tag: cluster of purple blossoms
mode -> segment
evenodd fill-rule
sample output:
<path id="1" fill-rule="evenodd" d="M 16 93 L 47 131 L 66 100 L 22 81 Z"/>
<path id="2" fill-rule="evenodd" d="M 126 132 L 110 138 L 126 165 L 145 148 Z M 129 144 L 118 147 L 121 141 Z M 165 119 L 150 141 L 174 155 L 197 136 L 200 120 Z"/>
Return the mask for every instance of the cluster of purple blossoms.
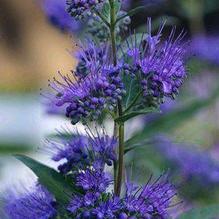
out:
<path id="1" fill-rule="evenodd" d="M 45 219 L 56 218 L 57 213 L 56 208 L 56 202 L 53 196 L 43 187 L 39 185 L 38 185 L 33 189 L 36 191 L 27 192 L 21 195 L 16 194 L 12 193 L 7 195 L 6 200 L 5 211 L 9 218 L 14 219 Z"/>
<path id="2" fill-rule="evenodd" d="M 41 0 L 42 9 L 48 18 L 51 23 L 55 26 L 59 28 L 60 30 L 65 31 L 72 33 L 74 33 L 80 30 L 82 26 L 82 24 L 78 21 L 77 21 L 69 15 L 66 11 L 66 0 Z"/>
<path id="3" fill-rule="evenodd" d="M 106 194 L 101 196 L 98 194 L 89 192 L 89 193 L 82 197 L 76 196 L 69 205 L 68 210 L 77 218 L 96 218 L 100 219 L 104 218 L 109 219 L 143 219 L 168 218 L 168 209 L 170 206 L 173 198 L 176 194 L 176 191 L 173 185 L 168 182 L 167 175 L 161 175 L 156 181 L 152 182 L 149 179 L 148 184 L 142 187 L 129 183 L 126 184 L 126 191 L 123 197 L 119 198 L 109 193 L 104 193 Z"/>
<path id="4" fill-rule="evenodd" d="M 72 139 L 68 140 L 62 140 L 62 142 L 49 141 L 49 148 L 53 153 L 52 160 L 57 161 L 55 162 L 63 161 L 58 167 L 59 171 L 64 174 L 80 169 L 82 170 L 86 170 L 86 168 L 91 166 L 97 170 L 103 170 L 105 165 L 112 166 L 113 162 L 117 160 L 116 152 L 117 144 L 117 140 L 112 137 L 112 138 L 107 135 L 103 135 L 97 134 L 97 136 L 84 136 L 80 135 L 72 137 Z"/>
<path id="5" fill-rule="evenodd" d="M 66 105 L 66 116 L 72 119 L 72 125 L 80 121 L 85 124 L 88 120 L 92 121 L 96 121 L 103 112 L 105 110 L 115 110 L 118 100 L 120 100 L 125 92 L 123 83 L 120 77 L 120 67 L 106 66 L 104 65 L 99 68 L 96 68 L 95 64 L 91 65 L 89 74 L 84 78 L 82 80 L 75 77 L 73 72 L 73 80 L 68 76 L 64 76 L 60 74 L 63 80 L 63 83 L 55 79 L 50 85 L 57 93 L 55 101 L 55 105 L 60 106 Z"/>
<path id="6" fill-rule="evenodd" d="M 61 173 L 69 175 L 73 169 L 74 171 L 72 175 L 76 186 L 84 191 L 84 195 L 73 195 L 67 209 L 70 214 L 70 218 L 86 219 L 88 218 L 125 219 L 131 218 L 136 219 L 141 218 L 145 219 L 164 218 L 168 217 L 168 208 L 169 208 L 173 198 L 176 194 L 175 189 L 172 184 L 169 183 L 167 175 L 163 174 L 156 180 L 154 182 L 150 179 L 146 185 L 142 187 L 127 182 L 125 193 L 121 198 L 117 197 L 112 193 L 110 191 L 110 185 L 113 183 L 111 175 L 104 171 L 104 165 L 112 165 L 112 162 L 116 161 L 116 149 L 117 143 L 115 139 L 104 134 L 102 135 L 97 133 L 96 137 L 94 134 L 88 132 L 87 136 L 75 136 L 72 140 L 68 140 L 62 145 L 52 142 L 52 148 L 55 148 L 55 152 L 52 158 L 53 160 L 58 162 L 65 159 L 66 163 L 63 164 L 72 168 L 67 171 L 62 173 L 62 168 L 58 168 Z"/>
<path id="7" fill-rule="evenodd" d="M 209 153 L 206 153 L 206 151 L 203 151 L 194 146 L 193 147 L 183 144 L 179 144 L 171 142 L 171 140 L 164 136 L 160 136 L 155 139 L 155 145 L 158 150 L 164 155 L 166 159 L 170 161 L 176 169 L 178 175 L 180 169 L 180 175 L 184 177 L 184 179 L 191 180 L 197 179 L 197 182 L 201 185 L 209 185 L 209 184 L 213 185 L 219 183 L 219 164 L 210 157 Z"/>
<path id="8" fill-rule="evenodd" d="M 168 97 L 173 98 L 178 94 L 178 91 L 181 86 L 186 75 L 186 71 L 184 66 L 185 44 L 182 44 L 182 40 L 185 35 L 182 33 L 174 39 L 175 35 L 175 29 L 172 30 L 170 34 L 169 39 L 164 42 L 161 42 L 162 30 L 164 26 L 163 24 L 160 29 L 156 35 L 152 37 L 151 30 L 151 21 L 149 18 L 148 23 L 148 34 L 142 34 L 140 44 L 138 41 L 136 35 L 131 42 L 127 41 L 128 50 L 127 57 L 130 63 L 129 64 L 125 63 L 124 66 L 125 72 L 132 75 L 134 77 L 136 76 L 141 78 L 141 83 L 143 91 L 143 94 L 146 100 L 153 99 L 159 104 L 164 101 L 164 97 Z"/>
<path id="9" fill-rule="evenodd" d="M 80 19 L 85 17 L 87 13 L 90 13 L 93 8 L 96 8 L 100 6 L 104 1 L 105 0 L 67 0 L 67 10 L 71 15 L 72 16 L 76 18 L 76 19 Z"/>

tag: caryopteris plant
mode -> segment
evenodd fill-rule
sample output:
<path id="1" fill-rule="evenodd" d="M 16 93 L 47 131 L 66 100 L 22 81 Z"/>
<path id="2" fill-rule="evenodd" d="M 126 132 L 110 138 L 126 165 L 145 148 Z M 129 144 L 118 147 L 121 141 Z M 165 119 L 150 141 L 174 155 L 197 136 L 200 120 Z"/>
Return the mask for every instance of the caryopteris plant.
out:
<path id="1" fill-rule="evenodd" d="M 66 5 L 67 12 L 73 17 L 72 23 L 76 20 L 87 23 L 89 37 L 79 44 L 80 50 L 77 55 L 79 65 L 68 75 L 60 74 L 60 78 L 49 82 L 52 91 L 50 95 L 50 107 L 62 108 L 73 126 L 80 122 L 85 126 L 86 134 L 74 133 L 68 133 L 68 139 L 63 133 L 58 140 L 48 142 L 48 147 L 52 154 L 52 160 L 59 163 L 56 171 L 28 157 L 21 155 L 15 156 L 32 170 L 38 178 L 35 188 L 19 195 L 12 193 L 5 197 L 4 212 L 10 219 L 66 219 L 70 218 L 83 219 L 105 219 L 150 219 L 169 218 L 169 208 L 175 204 L 176 188 L 169 182 L 167 174 L 163 174 L 157 179 L 150 178 L 145 185 L 138 185 L 136 181 L 131 182 L 125 170 L 124 154 L 130 150 L 126 149 L 124 130 L 133 128 L 126 125 L 129 120 L 140 115 L 158 112 L 161 104 L 168 98 L 174 99 L 178 93 L 186 74 L 184 63 L 184 56 L 186 48 L 183 31 L 178 36 L 173 28 L 167 37 L 163 36 L 164 23 L 160 25 L 158 32 L 154 35 L 152 34 L 151 19 L 148 18 L 145 32 L 130 34 L 127 27 L 130 22 L 130 16 L 138 12 L 142 6 L 127 12 L 121 10 L 123 1 L 114 0 L 67 0 Z M 56 15 L 60 12 L 55 7 L 50 7 L 53 21 L 64 29 L 72 26 L 66 23 L 69 17 Z M 102 125 L 106 118 L 114 121 L 113 136 L 107 135 Z M 62 20 L 53 20 L 58 17 Z M 90 127 L 96 127 L 94 131 Z M 108 173 L 111 169 L 113 174 Z"/>

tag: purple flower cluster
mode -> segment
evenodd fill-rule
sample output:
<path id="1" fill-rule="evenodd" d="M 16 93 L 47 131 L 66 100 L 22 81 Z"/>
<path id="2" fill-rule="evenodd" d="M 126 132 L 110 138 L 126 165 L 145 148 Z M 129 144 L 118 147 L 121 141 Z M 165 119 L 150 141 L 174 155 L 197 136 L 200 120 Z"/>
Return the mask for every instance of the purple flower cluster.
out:
<path id="1" fill-rule="evenodd" d="M 160 177 L 153 182 L 151 182 L 151 178 L 146 185 L 141 188 L 140 187 L 133 184 L 128 183 L 126 186 L 126 194 L 124 199 L 125 201 L 125 206 L 126 212 L 129 212 L 129 216 L 134 215 L 139 216 L 135 218 L 154 218 L 158 217 L 165 218 L 169 215 L 167 210 L 171 204 L 172 200 L 176 195 L 176 191 L 174 187 L 171 183 L 169 183 L 167 175 L 161 175 Z"/>
<path id="2" fill-rule="evenodd" d="M 53 197 L 44 187 L 37 185 L 35 189 L 35 191 L 27 192 L 25 193 L 27 194 L 20 195 L 12 193 L 7 195 L 6 200 L 5 212 L 6 212 L 8 216 L 12 219 L 48 219 L 55 218 L 57 214 L 57 212 L 55 208 L 56 203 L 54 198 Z"/>
<path id="3" fill-rule="evenodd" d="M 79 169 L 84 170 L 89 167 L 93 167 L 97 170 L 103 170 L 105 165 L 106 164 L 111 166 L 113 162 L 117 160 L 116 152 L 117 144 L 117 140 L 106 135 L 102 135 L 98 134 L 97 136 L 84 136 L 80 135 L 72 137 L 72 139 L 63 141 L 59 143 L 54 141 L 49 141 L 49 148 L 53 153 L 52 160 L 57 161 L 55 162 L 64 161 L 58 167 L 59 171 L 65 174 Z"/>
<path id="4" fill-rule="evenodd" d="M 83 197 L 74 197 L 68 208 L 69 211 L 77 218 L 90 218 L 123 219 L 135 219 L 139 218 L 143 219 L 168 218 L 168 208 L 169 208 L 173 198 L 176 194 L 175 189 L 168 181 L 166 175 L 163 175 L 154 182 L 148 181 L 147 185 L 140 187 L 130 183 L 126 183 L 126 191 L 124 197 L 119 198 L 109 193 L 102 197 L 98 194 L 89 192 Z"/>
<path id="5" fill-rule="evenodd" d="M 86 14 L 91 12 L 91 9 L 95 8 L 99 6 L 101 6 L 99 5 L 105 1 L 103 0 L 67 0 L 67 10 L 71 15 L 77 19 L 80 19 L 87 15 Z"/>
<path id="6" fill-rule="evenodd" d="M 106 135 L 97 134 L 97 137 L 90 133 L 86 136 L 77 136 L 72 139 L 67 141 L 62 145 L 53 142 L 51 147 L 55 148 L 55 153 L 53 156 L 53 160 L 58 161 L 64 160 L 68 161 L 60 166 L 70 167 L 65 173 L 59 165 L 59 169 L 63 174 L 70 173 L 74 169 L 73 176 L 76 186 L 84 191 L 84 196 L 74 195 L 73 196 L 67 208 L 73 218 L 104 218 L 108 219 L 125 218 L 142 218 L 144 219 L 160 217 L 165 218 L 168 216 L 168 209 L 173 198 L 176 194 L 173 185 L 168 182 L 167 175 L 163 175 L 153 182 L 151 178 L 146 185 L 142 187 L 136 186 L 130 183 L 126 183 L 126 191 L 123 197 L 117 197 L 109 191 L 109 187 L 113 182 L 111 176 L 104 171 L 105 164 L 112 165 L 112 161 L 116 161 L 116 140 Z"/>
<path id="7" fill-rule="evenodd" d="M 164 25 L 162 25 L 160 29 L 156 35 L 152 37 L 151 30 L 151 21 L 149 18 L 148 23 L 148 33 L 142 36 L 139 43 L 136 35 L 131 42 L 127 41 L 128 49 L 128 56 L 129 64 L 125 63 L 124 68 L 126 73 L 130 74 L 134 77 L 140 75 L 143 94 L 146 100 L 153 98 L 160 104 L 164 101 L 164 97 L 169 97 L 174 98 L 182 84 L 185 77 L 186 73 L 183 60 L 185 52 L 185 49 L 182 41 L 184 34 L 182 33 L 174 39 L 175 28 L 170 33 L 169 39 L 161 43 L 162 30 Z"/>
<path id="8" fill-rule="evenodd" d="M 115 196 L 110 190 L 110 186 L 113 182 L 111 176 L 104 171 L 104 166 L 100 167 L 93 164 L 98 160 L 103 159 L 100 163 L 106 160 L 112 161 L 115 157 L 115 140 L 107 136 L 98 134 L 95 138 L 91 133 L 88 137 L 80 136 L 74 138 L 74 143 L 67 141 L 65 145 L 59 145 L 54 142 L 51 146 L 55 146 L 55 153 L 52 159 L 55 161 L 59 161 L 63 159 L 67 160 L 67 164 L 75 170 L 73 174 L 69 168 L 68 174 L 74 182 L 74 186 L 78 188 L 83 193 L 79 194 L 74 193 L 70 198 L 69 203 L 62 208 L 69 214 L 68 218 L 86 219 L 90 218 L 109 219 L 145 219 L 168 218 L 168 209 L 171 205 L 173 198 L 176 194 L 174 186 L 169 182 L 166 174 L 162 174 L 159 178 L 154 181 L 150 179 L 145 186 L 138 186 L 127 181 L 124 194 L 120 197 Z M 28 218 L 39 219 L 55 219 L 57 215 L 56 208 L 58 204 L 50 193 L 41 186 L 38 185 L 35 191 L 19 197 L 13 196 L 8 196 L 5 211 L 11 219 L 23 219 Z M 88 160 L 93 158 L 93 160 Z"/>
<path id="9" fill-rule="evenodd" d="M 67 13 L 65 9 L 66 7 L 66 0 L 42 0 L 42 5 L 41 3 L 44 12 L 48 18 L 51 23 L 55 26 L 59 28 L 60 30 L 69 32 L 71 33 L 79 31 L 81 29 L 82 25 L 81 23 L 75 20 Z"/>
<path id="10" fill-rule="evenodd" d="M 118 67 L 108 66 L 103 66 L 100 68 L 96 68 L 95 64 L 91 66 L 89 74 L 82 80 L 77 78 L 72 79 L 68 76 L 64 76 L 60 74 L 63 80 L 63 83 L 55 79 L 53 83 L 50 83 L 50 85 L 57 93 L 55 103 L 58 107 L 59 106 L 67 105 L 66 110 L 66 116 L 71 118 L 73 125 L 80 121 L 83 123 L 87 123 L 89 119 L 91 121 L 96 121 L 100 116 L 105 109 L 111 110 L 115 110 L 117 103 L 121 98 L 124 93 L 124 86 L 122 81 L 120 77 L 120 70 Z"/>
<path id="11" fill-rule="evenodd" d="M 214 161 L 209 155 L 206 151 L 202 151 L 196 147 L 192 147 L 184 144 L 176 144 L 172 142 L 166 136 L 160 136 L 155 139 L 155 146 L 173 165 L 176 169 L 178 175 L 180 169 L 180 175 L 187 179 L 199 179 L 196 181 L 203 185 L 210 184 L 219 184 L 219 164 Z"/>

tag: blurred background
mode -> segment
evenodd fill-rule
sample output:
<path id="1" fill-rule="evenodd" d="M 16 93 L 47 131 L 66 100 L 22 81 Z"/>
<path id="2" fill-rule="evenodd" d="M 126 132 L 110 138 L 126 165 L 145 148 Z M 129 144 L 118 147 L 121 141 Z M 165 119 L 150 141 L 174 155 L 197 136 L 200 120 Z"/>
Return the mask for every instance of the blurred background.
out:
<path id="1" fill-rule="evenodd" d="M 189 42 L 188 57 L 187 61 L 188 77 L 176 101 L 168 102 L 162 106 L 163 114 L 144 117 L 130 122 L 131 129 L 139 131 L 126 134 L 128 141 L 126 146 L 130 148 L 141 142 L 137 151 L 132 151 L 127 158 L 127 166 L 133 166 L 138 169 L 132 176 L 143 181 L 152 173 L 158 174 L 164 170 L 170 169 L 171 174 L 180 187 L 179 192 L 183 199 L 185 208 L 189 208 L 194 205 L 200 205 L 214 203 L 219 200 L 219 53 L 219 0 L 132 0 L 127 0 L 123 8 L 127 10 L 132 7 L 144 4 L 146 5 L 145 11 L 138 15 L 134 16 L 130 28 L 141 31 L 145 30 L 147 16 L 152 17 L 154 32 L 158 28 L 161 21 L 166 19 L 166 34 L 172 25 L 176 25 L 179 32 L 182 28 L 186 31 Z M 15 180 L 32 177 L 31 172 L 9 155 L 16 153 L 29 153 L 41 160 L 48 162 L 47 158 L 41 155 L 45 137 L 52 134 L 57 129 L 69 123 L 64 117 L 54 114 L 48 114 L 43 99 L 40 95 L 40 88 L 46 89 L 49 78 L 57 75 L 57 71 L 67 73 L 74 68 L 77 62 L 69 52 L 76 50 L 74 38 L 83 39 L 84 30 L 73 30 L 65 27 L 60 30 L 57 19 L 43 8 L 40 1 L 28 0 L 11 0 L 0 0 L 0 188 L 3 189 Z"/>

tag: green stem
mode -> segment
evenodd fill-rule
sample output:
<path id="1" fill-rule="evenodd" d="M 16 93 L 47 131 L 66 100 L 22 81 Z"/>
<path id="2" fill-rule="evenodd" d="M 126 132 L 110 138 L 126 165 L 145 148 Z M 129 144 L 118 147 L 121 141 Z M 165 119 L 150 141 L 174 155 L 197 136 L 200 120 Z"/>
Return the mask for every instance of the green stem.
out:
<path id="1" fill-rule="evenodd" d="M 114 165 L 114 175 L 118 177 L 114 178 L 116 179 L 115 184 L 115 194 L 118 196 L 120 196 L 122 183 L 123 174 L 124 152 L 124 124 L 119 124 L 119 151 L 118 170 L 118 175 L 117 172 L 117 165 Z M 117 64 L 116 45 L 116 35 L 115 31 L 116 21 L 116 12 L 115 7 L 114 0 L 109 0 L 110 8 L 110 32 L 112 48 L 113 62 L 114 66 L 118 65 Z M 122 116 L 123 114 L 122 104 L 121 101 L 118 101 L 118 112 L 119 116 Z M 116 126 L 115 127 L 118 125 L 116 124 L 115 123 Z"/>
<path id="2" fill-rule="evenodd" d="M 113 62 L 115 66 L 117 65 L 117 61 L 116 48 L 116 38 L 115 29 L 116 17 L 114 4 L 114 0 L 109 0 L 110 8 L 110 33 L 111 37 L 112 49 L 113 58 Z"/>
<path id="3" fill-rule="evenodd" d="M 114 171 L 114 191 L 116 191 L 117 183 L 117 167 L 118 169 L 117 161 L 114 161 L 113 165 Z M 116 136 L 118 135 L 118 126 L 116 122 L 114 122 L 114 130 L 113 135 Z M 116 112 L 114 113 L 117 113 L 117 109 Z"/>
<path id="4" fill-rule="evenodd" d="M 115 193 L 118 196 L 120 196 L 122 184 L 123 174 L 124 157 L 124 123 L 119 125 L 119 155 L 118 168 L 117 183 Z"/>

